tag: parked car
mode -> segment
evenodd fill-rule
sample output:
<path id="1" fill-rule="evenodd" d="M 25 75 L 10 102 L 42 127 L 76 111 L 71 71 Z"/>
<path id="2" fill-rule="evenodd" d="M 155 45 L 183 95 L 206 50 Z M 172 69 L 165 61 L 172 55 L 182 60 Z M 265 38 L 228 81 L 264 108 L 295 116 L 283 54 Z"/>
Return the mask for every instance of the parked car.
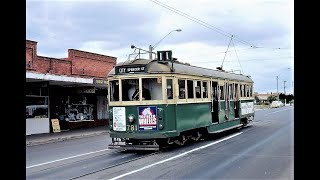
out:
<path id="1" fill-rule="evenodd" d="M 272 107 L 270 108 L 276 108 L 284 106 L 284 104 L 280 101 L 273 101 L 270 106 Z"/>

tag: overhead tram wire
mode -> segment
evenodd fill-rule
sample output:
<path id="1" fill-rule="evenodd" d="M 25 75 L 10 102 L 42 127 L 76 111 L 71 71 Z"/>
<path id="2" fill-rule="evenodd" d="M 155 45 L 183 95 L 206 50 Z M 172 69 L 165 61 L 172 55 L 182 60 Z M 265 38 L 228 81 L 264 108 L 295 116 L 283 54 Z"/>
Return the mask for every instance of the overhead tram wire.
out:
<path id="1" fill-rule="evenodd" d="M 236 56 L 240 66 L 241 70 L 242 73 L 245 74 L 242 67 L 238 56 L 237 53 L 233 40 L 232 42 Z"/>
<path id="2" fill-rule="evenodd" d="M 159 1 L 155 0 L 150 0 L 150 1 L 163 7 L 186 18 L 199 24 L 217 32 L 229 38 L 232 36 L 237 39 L 237 41 L 241 42 L 241 43 L 249 45 L 252 48 L 256 48 L 256 46 L 251 44 L 250 43 L 239 38 L 233 35 L 218 28 L 205 22 L 187 14 L 174 8 L 163 3 Z"/>
<path id="3" fill-rule="evenodd" d="M 242 62 L 253 61 L 272 61 L 282 59 L 290 59 L 295 57 L 278 57 L 276 58 L 260 59 L 252 59 L 242 60 Z M 216 63 L 220 62 L 220 60 L 218 61 L 197 61 L 197 63 Z M 224 61 L 227 62 L 231 62 L 230 60 L 226 60 L 228 61 Z M 193 57 L 191 58 L 195 58 L 197 57 Z"/>

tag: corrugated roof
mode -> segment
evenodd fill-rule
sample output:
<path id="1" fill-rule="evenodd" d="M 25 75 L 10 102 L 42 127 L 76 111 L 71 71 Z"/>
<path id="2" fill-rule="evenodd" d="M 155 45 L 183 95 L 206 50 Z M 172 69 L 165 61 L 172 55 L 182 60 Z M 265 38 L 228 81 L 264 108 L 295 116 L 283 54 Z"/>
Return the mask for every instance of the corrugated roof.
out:
<path id="1" fill-rule="evenodd" d="M 157 74 L 161 73 L 176 74 L 193 75 L 207 77 L 215 77 L 219 78 L 226 79 L 238 80 L 248 82 L 253 82 L 253 80 L 249 77 L 241 74 L 237 74 L 223 71 L 199 67 L 186 64 L 179 62 L 175 62 L 173 63 L 173 67 L 174 71 L 172 72 L 171 70 L 172 64 L 171 62 L 165 63 L 160 63 L 156 60 L 142 59 L 136 59 L 138 60 L 134 60 L 122 62 L 117 64 L 116 66 L 129 66 L 142 65 L 146 65 L 147 69 L 147 72 L 151 74 Z M 114 68 L 109 72 L 108 76 L 113 76 L 115 72 L 115 68 Z"/>

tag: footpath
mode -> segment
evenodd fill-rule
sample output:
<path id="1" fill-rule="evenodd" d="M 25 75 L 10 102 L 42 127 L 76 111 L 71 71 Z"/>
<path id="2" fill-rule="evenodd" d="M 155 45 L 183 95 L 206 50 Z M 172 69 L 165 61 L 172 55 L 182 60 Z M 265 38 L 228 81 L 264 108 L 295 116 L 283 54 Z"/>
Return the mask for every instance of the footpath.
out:
<path id="1" fill-rule="evenodd" d="M 95 127 L 80 129 L 76 129 L 54 133 L 35 134 L 29 135 L 26 136 L 26 147 L 35 145 L 51 143 L 56 142 L 63 141 L 71 139 L 75 139 L 93 136 L 110 133 L 109 132 L 109 126 L 97 126 L 99 127 Z"/>

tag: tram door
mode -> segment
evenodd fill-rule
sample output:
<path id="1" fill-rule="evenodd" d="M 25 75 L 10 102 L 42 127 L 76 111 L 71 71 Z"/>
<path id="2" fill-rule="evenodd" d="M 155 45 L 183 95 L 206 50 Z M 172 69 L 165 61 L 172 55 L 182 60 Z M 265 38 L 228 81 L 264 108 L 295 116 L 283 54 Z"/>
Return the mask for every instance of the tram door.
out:
<path id="1" fill-rule="evenodd" d="M 240 100 L 239 98 L 240 94 L 239 85 L 237 84 L 235 84 L 235 118 L 239 118 L 240 104 Z"/>
<path id="2" fill-rule="evenodd" d="M 211 105 L 212 103 L 211 109 L 212 119 L 212 123 L 217 123 L 219 122 L 218 111 L 219 113 L 218 91 L 218 83 L 213 81 L 211 81 Z"/>
<path id="3" fill-rule="evenodd" d="M 230 90 L 230 87 L 228 83 L 225 83 L 225 119 L 228 120 L 229 120 L 230 110 L 230 92 L 231 94 Z"/>

